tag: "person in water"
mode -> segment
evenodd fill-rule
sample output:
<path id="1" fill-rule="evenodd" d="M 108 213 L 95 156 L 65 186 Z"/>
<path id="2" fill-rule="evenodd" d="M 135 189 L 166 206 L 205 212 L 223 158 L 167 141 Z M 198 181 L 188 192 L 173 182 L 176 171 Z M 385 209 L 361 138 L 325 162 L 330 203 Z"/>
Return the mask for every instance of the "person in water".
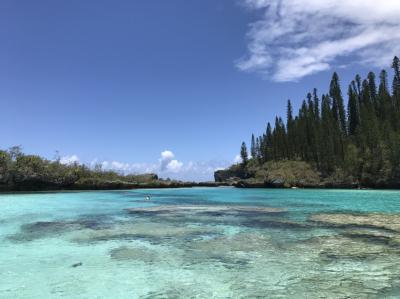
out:
<path id="1" fill-rule="evenodd" d="M 147 200 L 150 200 L 150 198 L 151 200 L 150 195 L 148 195 L 144 198 Z"/>

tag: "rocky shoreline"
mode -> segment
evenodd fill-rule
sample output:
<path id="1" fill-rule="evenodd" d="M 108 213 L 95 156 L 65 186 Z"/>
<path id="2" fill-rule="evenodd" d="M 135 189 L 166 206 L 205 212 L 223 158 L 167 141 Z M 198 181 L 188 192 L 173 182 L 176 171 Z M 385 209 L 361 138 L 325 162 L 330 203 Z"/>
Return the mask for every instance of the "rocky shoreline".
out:
<path id="1" fill-rule="evenodd" d="M 346 175 L 339 170 L 328 176 L 322 174 L 309 164 L 301 161 L 279 161 L 277 162 L 268 162 L 262 166 L 256 165 L 248 165 L 245 167 L 240 164 L 232 165 L 230 168 L 216 171 L 214 175 L 215 182 L 221 183 L 225 183 L 238 188 L 298 188 L 321 189 L 400 189 L 400 180 L 363 179 L 361 180 Z"/>
<path id="2" fill-rule="evenodd" d="M 289 184 L 283 180 L 277 179 L 278 180 L 266 181 L 244 180 L 238 180 L 232 183 L 231 185 L 238 188 L 279 188 L 294 189 L 298 188 L 311 189 L 370 189 L 374 188 L 375 189 L 380 189 L 375 187 L 367 187 L 361 186 L 355 183 L 353 184 L 339 183 L 335 184 L 329 183 L 310 184 L 300 181 L 293 183 Z M 392 189 L 397 187 L 389 188 L 387 189 Z M 386 189 L 383 186 L 382 189 Z"/>
<path id="3" fill-rule="evenodd" d="M 65 186 L 51 185 L 44 185 L 40 184 L 36 185 L 32 184 L 28 185 L 0 186 L 0 193 L 15 192 L 45 191 L 78 191 L 109 190 L 151 189 L 174 188 L 182 188 L 205 187 L 209 187 L 232 186 L 228 183 L 222 182 L 193 182 L 171 181 L 157 181 L 145 183 L 132 183 L 116 181 L 111 181 L 109 182 L 104 182 L 92 184 L 88 184 L 76 183 L 72 185 Z"/>
<path id="4" fill-rule="evenodd" d="M 19 192 L 33 192 L 80 191 L 111 190 L 123 190 L 146 189 L 182 188 L 209 187 L 231 187 L 244 189 L 248 188 L 279 189 L 279 188 L 286 189 L 357 189 L 361 190 L 376 189 L 400 189 L 400 186 L 396 184 L 392 185 L 366 185 L 339 183 L 335 184 L 329 183 L 309 184 L 301 181 L 294 183 L 287 184 L 285 181 L 279 179 L 271 181 L 259 181 L 252 179 L 243 179 L 233 178 L 229 180 L 221 182 L 179 182 L 175 181 L 171 182 L 132 183 L 120 182 L 103 182 L 100 184 L 76 184 L 69 186 L 61 186 L 51 185 L 45 186 L 41 185 L 17 186 L 0 186 L 0 193 Z"/>
<path id="5" fill-rule="evenodd" d="M 352 189 L 357 190 L 380 189 L 389 189 L 395 190 L 400 189 L 400 184 L 367 184 L 351 183 L 341 182 L 335 183 L 327 182 L 323 182 L 316 184 L 310 184 L 300 181 L 293 183 L 288 184 L 283 180 L 277 179 L 279 180 L 267 181 L 243 180 L 237 180 L 229 183 L 229 185 L 238 188 L 269 188 L 298 189 Z"/>

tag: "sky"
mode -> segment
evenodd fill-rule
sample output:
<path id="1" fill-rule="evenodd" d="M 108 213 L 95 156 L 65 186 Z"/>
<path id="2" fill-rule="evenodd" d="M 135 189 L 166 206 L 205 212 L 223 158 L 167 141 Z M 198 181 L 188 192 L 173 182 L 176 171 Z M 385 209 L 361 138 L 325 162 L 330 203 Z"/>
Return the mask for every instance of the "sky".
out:
<path id="1" fill-rule="evenodd" d="M 377 1 L 371 0 L 324 0 L 204 0 L 138 1 L 122 0 L 1 0 L 0 8 L 0 149 L 20 144 L 25 152 L 53 159 L 58 151 L 63 163 L 79 162 L 91 165 L 100 164 L 105 168 L 127 173 L 157 172 L 160 176 L 186 180 L 212 180 L 214 171 L 236 162 L 242 140 L 248 142 L 252 133 L 262 134 L 268 121 L 273 121 L 276 115 L 285 115 L 286 103 L 290 98 L 296 110 L 308 92 L 315 87 L 322 93 L 326 93 L 332 72 L 338 71 L 344 92 L 356 73 L 365 77 L 368 71 L 389 70 L 393 55 L 400 55 L 400 1 L 395 0 Z"/>

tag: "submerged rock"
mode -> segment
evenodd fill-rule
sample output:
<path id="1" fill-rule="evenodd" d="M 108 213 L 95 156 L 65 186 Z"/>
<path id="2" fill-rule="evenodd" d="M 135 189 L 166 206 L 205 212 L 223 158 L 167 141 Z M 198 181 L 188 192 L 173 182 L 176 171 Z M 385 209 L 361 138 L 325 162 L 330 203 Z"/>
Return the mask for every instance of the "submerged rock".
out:
<path id="1" fill-rule="evenodd" d="M 249 219 L 243 222 L 242 225 L 250 227 L 267 228 L 284 230 L 282 229 L 299 230 L 304 230 L 313 228 L 313 226 L 306 223 L 298 222 L 293 221 L 282 218 L 278 218 L 272 219 L 265 218 L 259 219 L 261 218 L 257 217 L 253 219 Z"/>
<path id="2" fill-rule="evenodd" d="M 204 235 L 216 234 L 221 233 L 221 229 L 202 226 L 172 225 L 167 223 L 151 222 L 151 218 L 147 221 L 121 223 L 110 228 L 99 230 L 86 230 L 80 231 L 78 235 L 73 238 L 73 241 L 80 243 L 85 243 L 114 240 L 125 240 L 144 239 L 156 244 L 163 242 L 165 243 L 173 238 L 189 239 Z"/>
<path id="3" fill-rule="evenodd" d="M 359 215 L 351 214 L 319 214 L 310 216 L 310 221 L 318 224 L 337 228 L 341 229 L 340 234 L 334 238 L 331 247 L 335 247 L 338 250 L 348 250 L 348 256 L 377 257 L 388 253 L 395 254 L 400 254 L 400 215 L 392 214 L 385 214 L 372 213 Z M 340 254 L 340 253 L 336 256 L 342 256 L 347 254 Z"/>
<path id="4" fill-rule="evenodd" d="M 126 209 L 134 218 L 150 219 L 154 222 L 164 222 L 173 225 L 182 226 L 194 224 L 207 225 L 222 225 L 264 227 L 269 226 L 266 222 L 271 221 L 270 226 L 279 227 L 271 218 L 281 217 L 282 222 L 286 221 L 282 216 L 286 215 L 287 210 L 280 208 L 253 206 L 244 206 L 206 205 L 165 205 L 161 206 Z M 257 223 L 261 221 L 264 223 Z"/>
<path id="5" fill-rule="evenodd" d="M 80 218 L 73 220 L 66 221 L 62 220 L 58 221 L 41 221 L 30 223 L 25 224 L 21 226 L 19 232 L 9 236 L 8 239 L 17 242 L 26 242 L 33 241 L 37 239 L 47 238 L 57 236 L 66 233 L 78 230 L 88 229 L 95 230 L 110 226 L 109 225 L 104 218 L 98 217 L 98 219 L 86 218 Z"/>
<path id="6" fill-rule="evenodd" d="M 345 230 L 342 235 L 351 239 L 363 241 L 369 244 L 380 244 L 400 249 L 400 234 L 379 230 L 358 229 L 356 230 Z"/>
<path id="7" fill-rule="evenodd" d="M 26 242 L 35 240 L 43 238 L 56 236 L 63 233 L 79 229 L 81 228 L 81 225 L 75 223 L 59 221 L 50 221 L 48 222 L 36 222 L 22 225 L 19 232 L 8 237 L 10 240 L 20 242 Z"/>
<path id="8" fill-rule="evenodd" d="M 132 214 L 147 214 L 145 213 L 154 214 L 169 214 L 202 213 L 214 213 L 229 214 L 252 213 L 282 213 L 287 211 L 286 209 L 269 207 L 251 206 L 241 206 L 208 205 L 187 205 L 183 206 L 177 205 L 166 205 L 162 206 L 158 206 L 139 208 L 130 208 L 126 210 Z"/>
<path id="9" fill-rule="evenodd" d="M 159 260 L 157 253 L 155 251 L 145 247 L 133 247 L 121 246 L 110 251 L 110 256 L 112 259 L 119 260 L 135 260 L 144 262 L 149 263 Z"/>
<path id="10" fill-rule="evenodd" d="M 322 261 L 356 260 L 376 259 L 387 253 L 387 248 L 381 244 L 367 244 L 361 240 L 351 238 L 341 235 L 334 236 L 330 236 L 313 238 L 304 242 L 308 249 L 308 250 L 313 251 L 318 254 Z"/>
<path id="11" fill-rule="evenodd" d="M 299 255 L 306 259 L 307 265 L 314 264 L 301 278 L 295 285 L 290 286 L 290 289 L 295 290 L 302 293 L 306 292 L 312 298 L 387 298 L 379 295 L 384 293 L 389 289 L 396 285 L 400 278 L 400 261 L 399 250 L 383 243 L 372 243 L 366 240 L 343 235 L 344 234 L 315 237 L 296 243 L 291 250 L 293 255 Z"/>
<path id="12" fill-rule="evenodd" d="M 232 236 L 219 236 L 214 238 L 198 240 L 194 240 L 189 243 L 182 244 L 182 248 L 185 252 L 184 257 L 185 265 L 189 266 L 201 264 L 218 263 L 218 265 L 228 269 L 237 269 L 244 270 L 253 263 L 255 258 L 261 256 L 266 252 L 274 249 L 269 236 L 255 233 L 240 233 Z"/>
<path id="13" fill-rule="evenodd" d="M 342 228 L 350 227 L 373 228 L 391 231 L 400 233 L 400 214 L 390 214 L 373 213 L 369 214 L 316 214 L 311 216 L 309 220 L 316 223 L 338 227 L 344 227 Z"/>
<path id="14" fill-rule="evenodd" d="M 170 284 L 160 288 L 159 290 L 149 292 L 145 295 L 140 297 L 142 299 L 157 299 L 190 298 L 215 298 L 212 290 L 205 288 L 200 288 L 193 285 L 174 284 Z"/>
<path id="15" fill-rule="evenodd" d="M 198 250 L 222 253 L 244 251 L 242 252 L 263 251 L 271 247 L 271 238 L 267 235 L 256 233 L 239 233 L 232 236 L 222 236 L 214 238 L 202 240 L 197 240 L 192 242 L 187 246 L 192 250 Z"/>

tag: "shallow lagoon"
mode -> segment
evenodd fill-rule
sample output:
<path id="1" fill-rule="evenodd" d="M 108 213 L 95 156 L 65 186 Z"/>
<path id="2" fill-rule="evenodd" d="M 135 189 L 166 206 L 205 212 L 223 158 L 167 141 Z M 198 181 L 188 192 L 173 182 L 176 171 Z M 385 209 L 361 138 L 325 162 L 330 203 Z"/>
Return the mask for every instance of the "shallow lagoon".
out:
<path id="1" fill-rule="evenodd" d="M 345 190 L 299 190 L 210 188 L 16 194 L 0 195 L 0 298 L 282 298 L 400 298 L 400 191 Z M 151 202 L 144 200 L 146 194 L 151 194 Z"/>

